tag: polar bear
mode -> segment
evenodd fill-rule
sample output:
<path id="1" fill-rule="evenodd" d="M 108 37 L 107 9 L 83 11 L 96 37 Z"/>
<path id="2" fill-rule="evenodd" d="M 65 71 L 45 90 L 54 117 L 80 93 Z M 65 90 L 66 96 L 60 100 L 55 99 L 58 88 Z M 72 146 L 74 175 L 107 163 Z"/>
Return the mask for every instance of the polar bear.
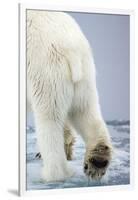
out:
<path id="1" fill-rule="evenodd" d="M 71 16 L 63 12 L 32 10 L 27 10 L 27 94 L 29 102 L 31 103 L 34 114 L 38 144 L 43 161 L 42 176 L 43 180 L 47 182 L 64 180 L 74 174 L 73 170 L 69 168 L 66 155 L 67 153 L 64 147 L 64 132 L 66 126 L 69 131 L 73 126 L 82 137 L 85 143 L 86 151 L 84 158 L 84 173 L 93 179 L 101 179 L 109 165 L 112 155 L 112 145 L 109 133 L 101 113 L 96 85 L 95 64 L 90 46 L 79 26 Z"/>

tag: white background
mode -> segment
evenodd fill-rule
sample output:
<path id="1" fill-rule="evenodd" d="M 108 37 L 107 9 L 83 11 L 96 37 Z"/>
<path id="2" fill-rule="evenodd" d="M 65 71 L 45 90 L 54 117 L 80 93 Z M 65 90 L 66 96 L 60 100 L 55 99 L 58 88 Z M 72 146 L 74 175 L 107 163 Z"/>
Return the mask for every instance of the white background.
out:
<path id="1" fill-rule="evenodd" d="M 2 0 L 0 6 L 0 199 L 4 200 L 6 199 L 10 200 L 20 198 L 17 196 L 18 180 L 18 4 L 16 4 L 20 1 L 12 0 Z M 130 191 L 112 191 L 81 193 L 74 193 L 66 195 L 54 195 L 43 196 L 21 197 L 21 199 L 47 199 L 73 199 L 85 200 L 90 199 L 122 199 L 137 199 L 138 193 L 138 154 L 138 135 L 138 127 L 136 124 L 135 129 L 135 186 L 134 190 Z M 138 66 L 138 11 L 137 0 L 63 0 L 55 0 L 55 2 L 63 2 L 67 5 L 72 3 L 78 5 L 82 4 L 87 3 L 94 7 L 101 8 L 111 8 L 134 9 L 135 11 L 135 22 L 136 26 L 135 33 L 135 55 L 136 61 L 134 66 Z M 138 85 L 138 79 L 137 77 L 138 69 L 135 67 L 135 85 Z M 138 102 L 138 90 L 135 96 L 135 102 Z M 135 114 L 135 123 L 137 123 L 138 115 L 137 111 Z M 39 0 L 39 4 L 47 2 L 47 0 L 43 1 Z M 138 110 L 138 106 L 136 103 L 135 107 L 135 111 Z M 30 2 L 36 2 L 35 1 L 28 1 Z M 54 3 L 54 0 L 50 1 Z"/>

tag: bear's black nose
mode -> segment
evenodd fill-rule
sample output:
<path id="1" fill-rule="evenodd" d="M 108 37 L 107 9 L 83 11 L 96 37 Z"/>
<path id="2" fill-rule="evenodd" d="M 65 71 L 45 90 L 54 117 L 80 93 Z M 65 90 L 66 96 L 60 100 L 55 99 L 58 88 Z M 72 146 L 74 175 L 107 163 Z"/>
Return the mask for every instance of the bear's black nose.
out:
<path id="1" fill-rule="evenodd" d="M 91 162 L 95 167 L 100 168 L 106 167 L 108 163 L 108 160 L 102 160 L 94 158 L 93 158 Z"/>

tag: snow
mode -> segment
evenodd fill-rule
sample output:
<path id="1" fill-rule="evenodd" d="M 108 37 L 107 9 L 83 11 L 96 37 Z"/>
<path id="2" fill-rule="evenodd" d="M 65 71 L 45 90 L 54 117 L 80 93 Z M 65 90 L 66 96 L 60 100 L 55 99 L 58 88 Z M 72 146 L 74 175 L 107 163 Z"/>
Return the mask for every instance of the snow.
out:
<path id="1" fill-rule="evenodd" d="M 36 137 L 35 128 L 31 126 L 27 126 L 27 190 L 50 189 L 64 188 L 87 187 L 101 186 L 112 185 L 124 185 L 129 184 L 130 180 L 130 140 L 129 121 L 119 121 L 115 120 L 107 123 L 112 138 L 114 149 L 115 147 L 113 158 L 110 166 L 105 176 L 101 181 L 91 181 L 93 180 L 88 181 L 88 179 L 83 172 L 83 162 L 84 154 L 85 150 L 83 141 L 79 135 L 77 136 L 74 148 L 74 157 L 72 161 L 68 161 L 70 166 L 73 168 L 75 173 L 73 177 L 70 178 L 63 182 L 49 183 L 44 183 L 41 179 L 40 172 L 42 165 L 42 160 L 34 157 L 38 152 L 36 142 Z"/>

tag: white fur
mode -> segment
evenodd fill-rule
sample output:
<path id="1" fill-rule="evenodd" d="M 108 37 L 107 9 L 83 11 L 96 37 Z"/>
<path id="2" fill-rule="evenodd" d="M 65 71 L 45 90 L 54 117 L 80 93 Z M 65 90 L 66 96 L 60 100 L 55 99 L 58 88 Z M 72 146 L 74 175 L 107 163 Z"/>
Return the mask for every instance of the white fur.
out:
<path id="1" fill-rule="evenodd" d="M 27 13 L 27 85 L 29 100 L 31 102 L 34 113 L 38 139 L 38 143 L 43 160 L 43 165 L 42 176 L 45 181 L 52 181 L 63 180 L 73 174 L 68 167 L 64 150 L 63 129 L 67 120 L 70 121 L 82 136 L 86 144 L 86 149 L 88 149 L 92 146 L 96 145 L 98 141 L 102 140 L 109 144 L 110 144 L 110 138 L 106 127 L 101 115 L 96 86 L 95 69 L 93 58 L 89 44 L 76 22 L 67 14 L 59 12 L 38 11 L 28 10 Z"/>

